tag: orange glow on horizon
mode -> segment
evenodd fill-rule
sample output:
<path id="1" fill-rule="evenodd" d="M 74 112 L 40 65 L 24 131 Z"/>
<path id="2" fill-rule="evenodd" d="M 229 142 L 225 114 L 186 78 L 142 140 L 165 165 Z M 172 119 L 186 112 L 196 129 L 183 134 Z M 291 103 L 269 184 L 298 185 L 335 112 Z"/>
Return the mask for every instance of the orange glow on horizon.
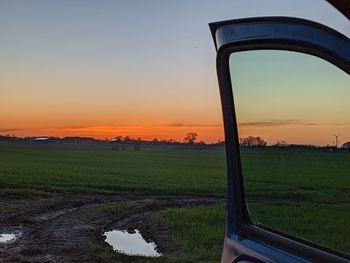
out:
<path id="1" fill-rule="evenodd" d="M 175 123 L 168 125 L 128 125 L 114 126 L 110 125 L 102 126 L 61 127 L 53 128 L 5 129 L 0 130 L 0 135 L 14 135 L 19 137 L 34 136 L 42 136 L 65 137 L 73 136 L 88 137 L 92 137 L 98 139 L 111 139 L 118 136 L 129 136 L 132 138 L 141 138 L 144 140 L 152 140 L 156 138 L 159 140 L 167 140 L 172 139 L 180 143 L 188 132 L 196 132 L 198 135 L 198 141 L 202 140 L 208 143 L 213 143 L 224 140 L 224 129 L 222 124 L 187 124 Z M 333 134 L 335 130 L 340 134 L 346 134 L 350 128 L 350 124 L 337 125 L 335 124 L 298 124 L 293 123 L 284 125 L 239 125 L 239 137 L 255 136 L 259 136 L 268 142 L 268 146 L 274 144 L 278 141 L 283 140 L 291 144 L 333 145 Z M 350 140 L 350 138 L 342 136 L 341 140 L 345 142 Z"/>
<path id="2" fill-rule="evenodd" d="M 129 136 L 133 138 L 141 138 L 144 140 L 152 140 L 156 137 L 158 140 L 167 139 L 172 139 L 181 142 L 188 132 L 196 132 L 198 135 L 198 141 L 202 140 L 208 143 L 214 143 L 224 138 L 223 127 L 221 124 L 201 124 L 195 125 L 174 124 L 170 125 L 139 125 L 117 126 L 98 126 L 76 127 L 52 128 L 22 129 L 16 129 L 0 130 L 0 135 L 11 134 L 19 137 L 34 136 L 42 136 L 65 137 L 73 136 L 88 137 L 93 137 L 97 139 L 110 139 L 119 136 Z"/>

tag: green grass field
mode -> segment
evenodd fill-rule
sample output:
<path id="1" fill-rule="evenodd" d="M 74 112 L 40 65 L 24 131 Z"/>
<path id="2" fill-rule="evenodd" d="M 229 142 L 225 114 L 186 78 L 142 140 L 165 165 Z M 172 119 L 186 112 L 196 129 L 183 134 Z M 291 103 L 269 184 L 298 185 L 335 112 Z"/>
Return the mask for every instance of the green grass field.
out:
<path id="1" fill-rule="evenodd" d="M 242 163 L 248 202 L 248 207 L 253 221 L 273 228 L 291 235 L 306 239 L 343 252 L 350 253 L 350 229 L 349 225 L 350 211 L 350 152 L 325 152 L 309 149 L 275 149 L 271 148 L 253 149 L 244 148 L 242 152 Z"/>
<path id="2" fill-rule="evenodd" d="M 2 143 L 0 147 L 0 184 L 3 193 L 17 191 L 56 190 L 94 192 L 117 191 L 132 191 L 154 193 L 208 195 L 222 197 L 226 197 L 226 169 L 224 149 L 206 150 L 177 150 L 170 148 L 152 149 L 143 148 L 139 151 L 112 151 L 109 145 L 77 145 L 71 146 L 55 144 L 38 144 Z M 249 210 L 254 221 L 287 233 L 319 243 L 350 254 L 350 228 L 348 223 L 350 216 L 350 152 L 324 152 L 313 150 L 274 149 L 270 148 L 251 149 L 245 148 L 242 152 L 243 170 Z M 225 208 L 222 204 L 207 208 L 193 208 L 171 209 L 162 212 L 152 220 L 169 225 L 173 231 L 172 241 L 183 249 L 184 253 L 189 249 L 194 251 L 193 262 L 205 258 L 216 260 L 219 256 L 223 238 L 223 225 Z"/>
<path id="3" fill-rule="evenodd" d="M 140 151 L 129 150 L 125 151 L 112 151 L 110 145 L 88 145 L 69 147 L 56 144 L 35 145 L 12 144 L 0 146 L 0 185 L 5 188 L 51 189 L 75 190 L 80 191 L 112 191 L 119 190 L 158 193 L 203 194 L 209 195 L 226 196 L 226 177 L 224 151 L 193 151 L 171 150 L 171 148 L 159 150 L 151 149 L 144 149 Z"/>

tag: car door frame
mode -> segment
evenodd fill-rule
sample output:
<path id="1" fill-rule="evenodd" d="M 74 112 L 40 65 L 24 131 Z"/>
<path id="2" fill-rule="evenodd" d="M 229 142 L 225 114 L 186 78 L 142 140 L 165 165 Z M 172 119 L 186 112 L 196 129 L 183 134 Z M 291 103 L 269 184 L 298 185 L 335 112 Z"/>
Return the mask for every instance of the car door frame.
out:
<path id="1" fill-rule="evenodd" d="M 255 225 L 250 218 L 245 200 L 245 196 L 241 163 L 238 130 L 235 111 L 230 70 L 229 69 L 229 58 L 232 53 L 236 52 L 261 49 L 294 51 L 313 55 L 328 61 L 350 74 L 350 42 L 349 38 L 330 28 L 314 22 L 303 19 L 287 17 L 258 17 L 225 21 L 209 24 L 217 51 L 216 63 L 223 116 L 226 144 L 227 174 L 228 191 L 226 225 L 226 232 L 222 262 L 231 262 L 246 259 L 256 262 L 349 262 L 350 258 L 346 255 L 319 245 L 279 232 L 269 228 Z"/>

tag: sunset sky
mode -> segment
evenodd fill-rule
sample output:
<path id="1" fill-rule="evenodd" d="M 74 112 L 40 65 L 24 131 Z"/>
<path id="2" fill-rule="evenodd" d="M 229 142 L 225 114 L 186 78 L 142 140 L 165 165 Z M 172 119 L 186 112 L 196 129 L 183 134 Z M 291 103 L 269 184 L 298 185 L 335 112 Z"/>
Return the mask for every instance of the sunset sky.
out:
<path id="1" fill-rule="evenodd" d="M 145 1 L 94 1 L 90 0 L 34 1 L 2 0 L 0 4 L 0 91 L 0 135 L 9 134 L 19 136 L 92 136 L 98 138 L 109 138 L 126 135 L 148 139 L 158 138 L 182 140 L 188 131 L 198 132 L 200 140 L 211 142 L 223 139 L 222 118 L 216 77 L 215 52 L 208 26 L 209 22 L 249 16 L 282 14 L 306 17 L 306 13 L 318 14 L 346 34 L 350 34 L 346 23 L 324 1 L 316 1 L 323 12 L 314 12 L 315 6 L 304 4 L 302 9 L 296 7 L 305 1 L 266 1 L 262 7 L 260 0 L 232 0 L 212 1 L 208 0 L 174 1 L 155 0 Z M 262 123 L 274 118 L 243 118 L 239 121 L 250 128 L 240 130 L 242 136 L 261 134 Z M 263 129 L 270 129 L 266 136 L 270 143 L 283 138 L 271 132 L 272 126 L 263 125 Z M 327 144 L 331 137 L 317 142 Z M 307 119 L 301 117 L 293 120 L 301 122 Z M 344 129 L 338 132 L 344 134 Z M 300 137 L 300 142 L 306 141 Z"/>
<path id="2" fill-rule="evenodd" d="M 230 67 L 238 121 L 240 134 L 249 134 L 253 136 L 260 136 L 272 144 L 281 139 L 293 144 L 334 145 L 334 135 L 338 135 L 341 142 L 350 141 L 350 76 L 328 62 L 314 56 L 288 51 L 264 50 L 241 52 L 230 55 Z"/>

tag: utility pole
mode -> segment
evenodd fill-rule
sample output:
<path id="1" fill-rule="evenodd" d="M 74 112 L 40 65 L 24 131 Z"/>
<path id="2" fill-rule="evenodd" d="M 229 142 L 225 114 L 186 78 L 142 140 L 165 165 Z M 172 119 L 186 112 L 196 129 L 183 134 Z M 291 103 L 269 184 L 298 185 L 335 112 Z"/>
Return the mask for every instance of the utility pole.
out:
<path id="1" fill-rule="evenodd" d="M 340 135 L 333 135 L 335 138 L 335 144 L 336 148 L 338 148 L 338 144 L 339 140 L 338 139 Z"/>

